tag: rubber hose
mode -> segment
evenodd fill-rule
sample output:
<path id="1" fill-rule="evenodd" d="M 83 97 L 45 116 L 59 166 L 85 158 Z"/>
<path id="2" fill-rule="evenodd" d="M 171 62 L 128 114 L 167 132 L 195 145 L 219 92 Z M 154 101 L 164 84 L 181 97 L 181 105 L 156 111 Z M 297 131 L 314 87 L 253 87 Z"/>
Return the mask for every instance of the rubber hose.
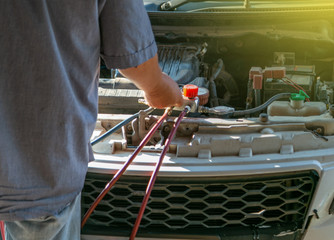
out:
<path id="1" fill-rule="evenodd" d="M 266 102 L 259 106 L 251 109 L 236 111 L 232 113 L 231 112 L 232 117 L 236 117 L 240 116 L 249 115 L 260 111 L 266 108 L 273 102 L 279 99 L 286 98 L 291 96 L 291 93 L 282 93 L 275 95 L 268 100 Z"/>
<path id="2" fill-rule="evenodd" d="M 0 221 L 0 231 L 2 239 L 3 240 L 5 240 L 5 229 L 4 222 L 2 221 Z"/>
<path id="3" fill-rule="evenodd" d="M 210 98 L 210 106 L 213 107 L 218 106 L 219 104 L 217 94 L 216 85 L 214 81 L 217 77 L 223 68 L 224 64 L 222 60 L 223 59 L 218 59 L 213 68 L 213 71 L 211 76 L 209 80 Z"/>
<path id="4" fill-rule="evenodd" d="M 102 135 L 98 137 L 92 141 L 91 142 L 91 146 L 93 146 L 101 141 L 112 134 L 118 130 L 123 126 L 130 122 L 139 116 L 140 112 L 140 111 L 126 119 L 119 123 Z M 144 110 L 143 111 L 147 113 L 148 114 L 149 114 L 155 109 L 150 107 Z"/>
<path id="5" fill-rule="evenodd" d="M 176 134 L 177 129 L 185 115 L 190 111 L 190 110 L 189 106 L 181 112 L 174 125 L 167 139 L 158 162 L 152 174 L 148 184 L 146 190 L 142 203 L 141 207 L 140 209 L 135 223 L 131 234 L 129 240 L 134 240 L 136 235 L 142 218 L 147 204 L 157 177 L 157 175 L 162 164 L 164 158 L 167 153 L 167 152 L 175 134 Z"/>
<path id="6" fill-rule="evenodd" d="M 126 170 L 128 167 L 143 148 L 158 129 L 166 118 L 167 118 L 169 111 L 170 110 L 166 109 L 165 112 L 161 118 L 154 125 L 143 139 L 136 149 L 132 154 L 129 159 L 125 162 L 121 169 L 119 169 L 115 175 L 113 177 L 107 184 L 100 194 L 98 196 L 90 207 L 85 214 L 81 222 L 81 227 L 82 229 L 91 214 L 97 206 L 99 203 L 110 190 Z"/>

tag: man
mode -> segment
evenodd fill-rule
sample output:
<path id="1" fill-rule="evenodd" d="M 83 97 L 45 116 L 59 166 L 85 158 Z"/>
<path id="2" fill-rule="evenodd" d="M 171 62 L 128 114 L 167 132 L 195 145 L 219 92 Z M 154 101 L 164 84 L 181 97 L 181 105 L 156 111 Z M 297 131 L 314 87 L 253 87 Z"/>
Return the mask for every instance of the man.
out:
<path id="1" fill-rule="evenodd" d="M 5 221 L 6 231 L 6 240 L 69 239 L 79 239 L 80 231 L 80 193 L 84 182 L 88 161 L 93 160 L 90 142 L 90 137 L 95 125 L 97 110 L 97 92 L 100 55 L 108 67 L 120 69 L 122 74 L 132 80 L 140 88 L 144 90 L 147 101 L 153 107 L 162 108 L 175 105 L 182 105 L 183 100 L 178 87 L 173 80 L 160 71 L 156 54 L 157 50 L 148 18 L 141 0 L 30 0 L 26 1 L 16 0 L 0 0 L 0 158 L 0 220 Z"/>

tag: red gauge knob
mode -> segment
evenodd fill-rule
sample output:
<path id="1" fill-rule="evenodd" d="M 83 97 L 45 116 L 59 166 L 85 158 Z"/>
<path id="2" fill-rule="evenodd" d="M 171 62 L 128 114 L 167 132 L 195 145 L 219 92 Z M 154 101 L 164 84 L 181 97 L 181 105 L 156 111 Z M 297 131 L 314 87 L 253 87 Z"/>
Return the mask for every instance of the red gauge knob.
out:
<path id="1" fill-rule="evenodd" d="M 195 98 L 198 94 L 198 86 L 192 84 L 188 84 L 183 87 L 183 94 L 184 96 L 189 98 L 190 99 Z"/>

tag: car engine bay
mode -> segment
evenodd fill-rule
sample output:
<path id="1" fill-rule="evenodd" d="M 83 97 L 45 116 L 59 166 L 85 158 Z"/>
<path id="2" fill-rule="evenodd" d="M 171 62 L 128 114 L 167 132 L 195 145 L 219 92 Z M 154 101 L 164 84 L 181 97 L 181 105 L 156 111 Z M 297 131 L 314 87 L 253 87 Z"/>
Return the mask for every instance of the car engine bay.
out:
<path id="1" fill-rule="evenodd" d="M 178 83 L 181 90 L 187 83 L 198 86 L 198 103 L 181 123 L 170 146 L 145 213 L 139 233 L 143 239 L 216 239 L 230 240 L 255 239 L 309 240 L 318 239 L 317 231 L 306 234 L 313 224 L 326 225 L 333 213 L 333 192 L 328 183 L 334 179 L 322 171 L 328 166 L 328 174 L 333 171 L 334 141 L 334 21 L 333 8 L 322 11 L 305 9 L 301 11 L 294 10 L 284 11 L 276 10 L 252 13 L 240 11 L 222 11 L 218 9 L 202 12 L 148 12 L 157 42 L 160 68 Z M 175 108 L 173 113 L 153 136 L 119 184 L 107 196 L 105 200 L 88 221 L 88 228 L 84 232 L 87 240 L 89 235 L 121 236 L 127 236 L 134 221 L 151 171 L 179 112 Z M 83 193 L 83 208 L 86 209 L 105 184 L 106 179 L 110 178 L 142 140 L 156 122 L 161 111 L 157 110 L 150 114 L 140 112 L 139 117 L 93 148 L 96 160 L 91 163 Z M 145 95 L 130 82 L 120 75 L 116 69 L 107 70 L 102 63 L 99 92 L 99 115 L 93 139 L 109 130 L 130 115 L 148 107 L 139 102 Z M 322 239 L 331 239 L 330 235 L 323 235 Z"/>

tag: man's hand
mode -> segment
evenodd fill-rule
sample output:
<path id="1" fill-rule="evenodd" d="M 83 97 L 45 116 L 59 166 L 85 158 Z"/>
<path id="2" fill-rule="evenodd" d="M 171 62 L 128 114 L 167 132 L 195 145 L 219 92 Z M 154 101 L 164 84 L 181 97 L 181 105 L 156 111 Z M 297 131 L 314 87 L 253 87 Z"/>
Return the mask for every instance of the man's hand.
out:
<path id="1" fill-rule="evenodd" d="M 158 108 L 164 108 L 174 106 L 183 106 L 183 99 L 181 91 L 175 81 L 169 77 L 169 76 L 162 72 L 158 64 L 158 60 L 157 55 L 140 65 L 136 67 L 125 69 L 120 69 L 121 74 L 134 82 L 134 84 L 145 92 L 145 98 L 148 103 L 151 107 Z"/>
<path id="2" fill-rule="evenodd" d="M 161 81 L 160 86 L 156 86 L 156 89 L 151 89 L 147 91 L 145 91 L 145 98 L 148 103 L 151 107 L 159 108 L 163 108 L 171 106 L 182 106 L 183 102 L 181 91 L 175 81 L 166 74 L 162 72 L 160 83 Z"/>

